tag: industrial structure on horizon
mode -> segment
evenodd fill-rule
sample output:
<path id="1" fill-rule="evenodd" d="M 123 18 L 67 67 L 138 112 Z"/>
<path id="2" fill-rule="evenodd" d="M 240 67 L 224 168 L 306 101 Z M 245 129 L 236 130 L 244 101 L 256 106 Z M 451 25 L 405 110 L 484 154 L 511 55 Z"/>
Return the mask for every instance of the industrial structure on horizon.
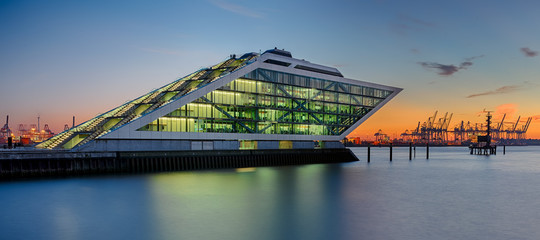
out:
<path id="1" fill-rule="evenodd" d="M 6 116 L 6 122 L 0 130 L 0 145 L 7 146 L 11 147 L 16 145 L 21 146 L 26 146 L 31 145 L 42 142 L 50 138 L 55 135 L 51 130 L 48 125 L 49 124 L 44 124 L 43 129 L 41 129 L 40 121 L 40 117 L 38 116 L 37 124 L 32 124 L 28 125 L 24 124 L 19 124 L 17 130 L 18 134 L 17 135 L 10 129 L 9 124 L 9 116 Z"/>
<path id="2" fill-rule="evenodd" d="M 462 121 L 452 128 L 450 127 L 453 114 L 445 113 L 444 116 L 437 118 L 438 111 L 434 111 L 436 112 L 424 122 L 419 121 L 415 129 L 411 131 L 407 130 L 400 134 L 400 139 L 392 139 L 380 129 L 374 135 L 375 139 L 374 143 L 387 143 L 391 142 L 402 143 L 407 143 L 411 142 L 419 144 L 450 145 L 467 145 L 478 142 L 478 137 L 486 134 L 488 127 L 486 122 L 478 123 L 474 123 Z M 500 143 L 523 144 L 526 137 L 526 133 L 533 118 L 529 116 L 526 120 L 522 120 L 520 115 L 515 122 L 506 121 L 506 114 L 504 114 L 500 121 L 492 121 L 489 127 L 490 139 L 496 143 Z M 357 145 L 362 144 L 361 138 L 350 138 L 350 142 Z M 491 112 L 485 111 L 489 114 Z"/>
<path id="3" fill-rule="evenodd" d="M 201 69 L 65 131 L 37 145 L 38 149 L 60 149 L 76 151 L 147 151 L 202 150 L 268 149 L 294 149 L 339 148 L 343 147 L 341 140 L 399 93 L 403 89 L 345 78 L 336 68 L 324 66 L 293 58 L 290 52 L 278 49 L 271 49 L 261 54 L 255 53 L 247 53 L 239 57 L 232 55 L 226 60 L 213 66 Z"/>
<path id="4" fill-rule="evenodd" d="M 532 117 L 527 118 L 521 125 L 520 122 L 521 116 L 519 116 L 516 122 L 505 122 L 506 114 L 503 115 L 502 119 L 498 122 L 494 122 L 489 126 L 485 123 L 474 123 L 462 121 L 453 128 L 449 128 L 453 114 L 448 115 L 448 112 L 442 117 L 437 119 L 437 110 L 433 116 L 428 118 L 428 120 L 422 123 L 418 122 L 417 128 L 410 132 L 406 131 L 400 135 L 405 139 L 421 143 L 430 142 L 428 143 L 449 144 L 460 144 L 464 142 L 476 142 L 477 137 L 483 135 L 490 127 L 491 139 L 494 141 L 515 140 L 522 140 L 526 138 L 526 133 L 532 120 Z"/>

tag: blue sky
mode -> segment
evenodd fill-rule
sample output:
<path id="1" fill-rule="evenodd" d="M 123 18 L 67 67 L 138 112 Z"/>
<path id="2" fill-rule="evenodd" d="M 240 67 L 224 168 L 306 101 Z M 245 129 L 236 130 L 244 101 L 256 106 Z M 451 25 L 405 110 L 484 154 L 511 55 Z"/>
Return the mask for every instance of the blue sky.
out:
<path id="1" fill-rule="evenodd" d="M 540 31 L 538 27 L 540 2 L 532 1 L 359 1 L 235 1 L 229 0 L 193 1 L 0 1 L 0 116 L 10 115 L 13 130 L 18 123 L 35 123 L 37 115 L 58 132 L 74 116 L 81 122 L 196 70 L 220 62 L 233 53 L 257 52 L 276 47 L 291 51 L 294 57 L 325 65 L 335 66 L 347 77 L 405 88 L 403 92 L 359 129 L 358 135 L 371 135 L 380 128 L 391 134 L 415 127 L 418 121 L 425 121 L 435 110 L 454 113 L 454 120 L 482 121 L 477 114 L 484 109 L 496 111 L 502 106 L 512 106 L 508 112 L 516 116 L 538 116 L 540 61 Z"/>

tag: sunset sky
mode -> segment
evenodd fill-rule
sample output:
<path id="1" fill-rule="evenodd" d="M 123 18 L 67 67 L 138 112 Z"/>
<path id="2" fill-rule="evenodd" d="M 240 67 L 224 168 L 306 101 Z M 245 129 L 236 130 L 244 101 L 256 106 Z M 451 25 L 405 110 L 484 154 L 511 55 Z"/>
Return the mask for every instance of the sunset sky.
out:
<path id="1" fill-rule="evenodd" d="M 495 122 L 506 112 L 508 122 L 534 117 L 528 132 L 528 138 L 540 138 L 540 8 L 539 1 L 399 1 L 381 0 L 359 1 L 235 1 L 231 0 L 171 1 L 102 1 L 49 1 L 0 0 L 0 125 L 4 124 L 6 115 L 10 115 L 10 128 L 15 131 L 19 123 L 28 124 L 37 123 L 37 115 L 41 116 L 42 125 L 46 123 L 57 133 L 76 116 L 77 124 L 199 69 L 223 61 L 231 54 L 262 51 L 276 47 L 291 51 L 294 57 L 315 63 L 337 67 L 345 77 L 399 87 L 405 90 L 350 135 L 364 137 L 371 136 L 380 129 L 394 138 L 407 129 L 411 130 L 439 110 L 439 118 L 447 112 L 454 114 L 451 127 L 462 121 L 484 122 L 483 109 L 494 111 Z"/>

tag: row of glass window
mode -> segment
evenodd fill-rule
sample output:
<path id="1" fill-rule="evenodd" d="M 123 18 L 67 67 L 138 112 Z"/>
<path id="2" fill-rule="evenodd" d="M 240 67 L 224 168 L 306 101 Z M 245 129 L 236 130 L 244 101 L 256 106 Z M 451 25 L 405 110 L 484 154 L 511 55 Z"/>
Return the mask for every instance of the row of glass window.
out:
<path id="1" fill-rule="evenodd" d="M 257 69 L 243 76 L 246 78 L 258 80 L 267 81 L 289 85 L 301 86 L 309 88 L 324 89 L 339 92 L 376 97 L 381 98 L 385 98 L 391 94 L 391 91 L 368 87 L 336 82 L 322 79 L 286 73 L 263 69 Z"/>
<path id="2" fill-rule="evenodd" d="M 314 123 L 322 121 L 327 124 L 343 124 L 347 118 L 359 118 L 369 112 L 370 109 L 358 107 L 352 107 L 345 105 L 336 106 L 337 104 L 320 112 L 310 112 L 282 109 L 284 110 L 277 109 L 257 108 L 241 107 L 229 105 L 214 105 L 206 103 L 190 103 L 166 115 L 176 117 L 195 117 L 202 118 L 225 119 L 235 118 L 236 119 L 245 119 L 257 121 L 261 120 L 266 121 L 299 122 L 310 122 Z"/>
<path id="3" fill-rule="evenodd" d="M 247 106 L 258 106 L 282 108 L 289 108 L 295 102 L 305 102 L 305 99 L 297 99 L 284 96 L 274 96 L 249 93 L 235 92 L 219 90 L 215 90 L 205 95 L 206 98 L 215 103 L 219 104 L 223 104 Z M 332 105 L 337 103 L 349 105 L 360 106 L 374 107 L 380 103 L 382 99 L 369 97 L 351 96 L 347 94 L 339 94 L 339 99 L 336 99 L 332 94 L 322 94 L 313 99 L 307 100 L 307 105 L 322 106 L 326 104 Z"/>
<path id="4" fill-rule="evenodd" d="M 335 135 L 340 133 L 332 132 L 329 128 L 323 125 L 317 124 L 287 123 L 253 122 L 242 122 L 227 120 L 198 119 L 194 118 L 184 118 L 162 117 L 139 129 L 139 131 L 151 131 L 174 132 L 198 132 L 231 133 L 251 133 L 274 134 L 288 134 L 311 135 Z"/>
<path id="5" fill-rule="evenodd" d="M 292 123 L 308 123 L 330 125 L 335 125 L 350 126 L 355 122 L 360 119 L 360 116 L 353 117 L 349 116 L 344 116 L 328 114 L 311 114 L 299 112 L 291 112 L 279 111 L 269 110 L 271 111 L 248 112 L 244 112 L 236 113 L 237 117 L 234 118 L 243 121 L 269 122 Z M 232 118 L 217 116 L 180 116 L 183 117 L 189 117 L 194 118 L 205 119 L 226 120 Z M 170 114 L 166 117 L 181 117 Z"/>
<path id="6" fill-rule="evenodd" d="M 272 83 L 252 80 L 244 79 L 237 79 L 235 80 L 220 88 L 220 89 L 224 90 L 240 92 L 245 92 L 276 96 L 284 96 L 305 99 L 309 99 L 323 101 L 357 104 L 362 105 L 364 100 L 362 99 L 372 99 L 375 101 L 380 101 L 385 98 L 375 98 L 364 96 L 360 94 L 339 93 L 334 91 L 300 87 L 288 85 L 283 85 Z"/>

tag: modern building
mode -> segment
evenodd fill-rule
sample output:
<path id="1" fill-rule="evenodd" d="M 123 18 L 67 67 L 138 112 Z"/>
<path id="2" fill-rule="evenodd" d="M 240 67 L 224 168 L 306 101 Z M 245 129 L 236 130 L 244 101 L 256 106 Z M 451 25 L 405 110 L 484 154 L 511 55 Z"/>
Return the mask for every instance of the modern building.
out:
<path id="1" fill-rule="evenodd" d="M 343 147 L 340 141 L 374 113 L 399 93 L 403 89 L 345 78 L 336 68 L 324 66 L 293 58 L 290 52 L 273 48 L 261 54 L 255 53 L 248 53 L 236 58 L 234 54 L 228 59 L 211 67 L 199 70 L 109 111 L 61 133 L 35 147 L 45 149 L 69 149 L 75 151 L 151 151 L 196 150 L 264 149 L 289 149 L 338 148 Z"/>

